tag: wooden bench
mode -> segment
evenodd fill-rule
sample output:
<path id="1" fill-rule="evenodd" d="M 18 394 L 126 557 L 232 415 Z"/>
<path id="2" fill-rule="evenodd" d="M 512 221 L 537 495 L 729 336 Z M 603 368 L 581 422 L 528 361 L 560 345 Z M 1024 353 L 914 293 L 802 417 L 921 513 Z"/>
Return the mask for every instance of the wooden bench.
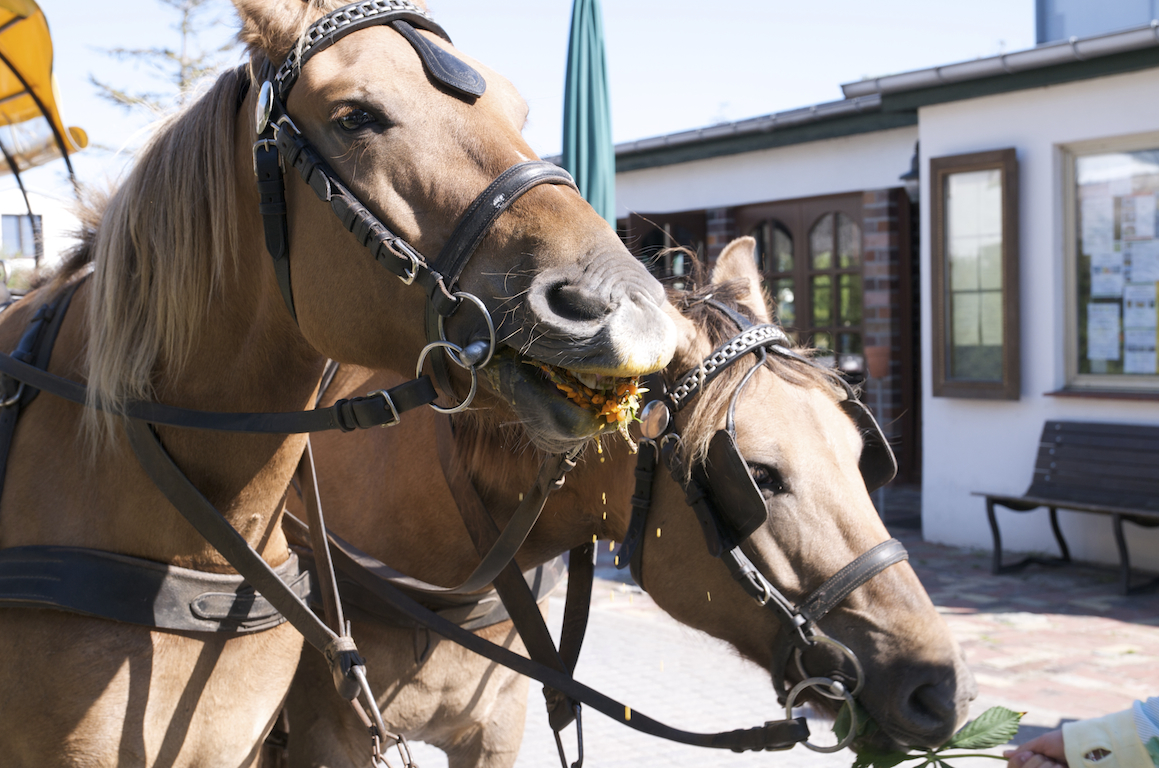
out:
<path id="1" fill-rule="evenodd" d="M 984 496 L 994 543 L 992 572 L 998 574 L 1018 570 L 1030 563 L 1053 565 L 1070 562 L 1070 553 L 1058 523 L 1057 509 L 1111 516 L 1120 558 L 1120 583 L 1124 595 L 1159 586 L 1159 577 L 1133 586 L 1126 539 L 1123 530 L 1124 520 L 1149 528 L 1159 526 L 1159 426 L 1051 421 L 1044 425 L 1032 481 L 1025 495 L 1013 496 L 976 492 L 972 495 Z M 995 511 L 996 505 L 1018 512 L 1025 512 L 1041 507 L 1049 508 L 1051 528 L 1060 550 L 1060 558 L 1028 557 L 1015 563 L 1003 564 L 1001 538 Z"/>

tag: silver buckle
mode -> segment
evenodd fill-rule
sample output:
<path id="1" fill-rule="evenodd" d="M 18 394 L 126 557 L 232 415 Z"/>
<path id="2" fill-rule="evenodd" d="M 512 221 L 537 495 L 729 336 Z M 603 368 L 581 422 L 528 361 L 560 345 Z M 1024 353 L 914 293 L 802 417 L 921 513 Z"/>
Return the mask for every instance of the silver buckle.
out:
<path id="1" fill-rule="evenodd" d="M 259 148 L 265 147 L 272 148 L 278 155 L 279 166 L 284 172 L 284 168 L 281 155 L 277 147 L 276 139 L 258 139 L 254 144 L 252 149 L 253 169 L 255 177 L 258 175 L 257 167 L 256 154 Z"/>
<path id="2" fill-rule="evenodd" d="M 25 382 L 20 381 L 18 386 L 14 394 L 0 402 L 0 408 L 6 408 L 15 405 L 21 398 L 25 389 Z"/>
<path id="3" fill-rule="evenodd" d="M 396 426 L 400 421 L 400 415 L 387 390 L 382 389 L 367 393 L 368 398 L 377 395 L 381 395 L 389 409 L 393 417 L 391 421 L 380 425 L 382 427 Z"/>

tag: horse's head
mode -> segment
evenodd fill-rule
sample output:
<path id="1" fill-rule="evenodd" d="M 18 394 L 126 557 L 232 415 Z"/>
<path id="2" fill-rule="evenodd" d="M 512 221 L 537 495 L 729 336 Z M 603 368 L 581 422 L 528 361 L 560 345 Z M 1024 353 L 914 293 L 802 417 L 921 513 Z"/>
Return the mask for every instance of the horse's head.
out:
<path id="1" fill-rule="evenodd" d="M 816 621 L 817 632 L 844 645 L 863 667 L 859 675 L 850 656 L 826 641 L 795 648 L 785 621 L 773 608 L 775 598 L 762 606 L 736 584 L 724 559 L 710 558 L 697 516 L 688 513 L 683 485 L 698 482 L 729 522 L 706 526 L 724 532 L 724 551 L 735 545 L 769 583 L 795 604 L 808 606 L 815 590 L 857 558 L 889 538 L 867 492 L 867 480 L 879 483 L 892 477 L 892 457 L 873 454 L 876 425 L 867 433 L 848 415 L 857 409 L 840 405 L 852 394 L 835 376 L 794 353 L 771 350 L 762 365 L 756 354 L 744 354 L 708 383 L 674 419 L 680 442 L 666 454 L 675 479 L 661 466 L 639 563 L 644 584 L 660 606 L 682 621 L 726 640 L 770 672 L 781 694 L 806 677 L 842 679 L 848 691 L 864 683 L 856 698 L 879 725 L 878 745 L 933 746 L 946 740 L 963 719 L 976 690 L 959 648 L 910 566 L 904 561 L 867 573 L 859 586 Z M 771 323 L 754 262 L 752 239 L 735 241 L 719 258 L 709 287 L 673 298 L 683 315 L 677 320 L 683 338 L 669 372 L 697 370 L 716 348 L 741 334 L 737 325 Z M 833 714 L 842 702 L 806 688 L 798 698 Z M 720 440 L 727 433 L 730 406 L 734 409 L 735 447 L 743 462 L 732 462 Z M 736 496 L 736 488 L 749 483 L 738 468 L 756 483 L 751 497 Z M 733 317 L 712 302 L 729 306 L 744 317 Z M 738 533 L 738 516 L 753 522 Z M 877 471 L 888 465 L 887 478 Z"/>
<path id="2" fill-rule="evenodd" d="M 481 400 L 506 400 L 540 446 L 557 448 L 586 439 L 607 426 L 559 394 L 537 363 L 585 374 L 627 378 L 659 369 L 670 359 L 676 342 L 673 322 L 663 313 L 664 290 L 628 252 L 615 233 L 564 179 L 517 189 L 489 190 L 489 185 L 512 166 L 536 159 L 520 133 L 527 116 L 526 104 L 507 80 L 456 49 L 416 12 L 398 22 L 375 23 L 335 37 L 294 70 L 292 88 L 274 91 L 291 122 L 342 184 L 378 219 L 442 273 L 445 285 L 405 286 L 371 257 L 358 239 L 287 166 L 286 189 L 293 303 L 301 332 L 314 348 L 341 362 L 411 372 L 431 332 L 438 339 L 437 316 L 423 323 L 428 295 L 445 304 L 456 290 L 479 298 L 494 321 L 498 345 L 483 382 L 492 389 Z M 242 112 L 253 137 L 260 84 L 288 58 L 300 56 L 302 35 L 332 4 L 287 0 L 236 0 L 258 75 Z M 461 348 L 491 338 L 481 306 L 466 299 L 445 318 L 445 337 Z M 472 232 L 456 228 L 470 208 L 496 207 L 501 213 Z M 407 249 L 397 244 L 374 255 L 390 269 L 409 268 Z M 461 398 L 471 381 L 462 368 L 450 365 Z M 265 270 L 270 296 L 279 294 L 274 270 Z M 241 204 L 259 205 L 252 187 Z M 249 142 L 238 142 L 249 164 Z"/>

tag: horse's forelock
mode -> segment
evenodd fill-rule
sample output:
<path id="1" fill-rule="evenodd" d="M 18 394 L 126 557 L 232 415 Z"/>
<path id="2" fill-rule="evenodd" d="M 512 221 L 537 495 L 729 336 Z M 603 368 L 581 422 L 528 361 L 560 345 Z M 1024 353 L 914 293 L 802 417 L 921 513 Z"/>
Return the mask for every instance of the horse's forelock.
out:
<path id="1" fill-rule="evenodd" d="M 96 435 L 108 434 L 116 413 L 128 400 L 150 398 L 159 363 L 178 371 L 189 353 L 197 330 L 226 271 L 236 267 L 238 246 L 235 193 L 234 139 L 239 73 L 229 69 L 197 100 L 163 120 L 139 155 L 127 178 L 104 204 L 99 224 L 89 227 L 70 263 L 76 269 L 91 261 L 93 268 L 88 306 L 90 336 L 88 346 L 89 406 L 86 427 Z M 102 210 L 100 201 L 90 206 L 94 215 Z"/>
<path id="2" fill-rule="evenodd" d="M 736 388 L 756 359 L 747 357 L 728 367 L 692 399 L 688 420 L 681 430 L 682 460 L 686 482 L 690 479 L 692 467 L 706 460 L 709 444 L 720 426 Z M 710 346 L 714 349 L 729 341 L 739 332 L 732 318 L 708 302 L 710 298 L 732 308 L 756 323 L 760 322 L 739 300 L 747 294 L 748 287 L 742 280 L 697 286 L 685 291 L 669 290 L 669 299 L 682 315 L 691 321 L 697 332 L 706 336 Z M 768 354 L 765 367 L 792 385 L 830 390 L 835 399 L 842 390 L 836 379 L 839 374 L 831 370 L 774 354 Z M 687 371 L 669 371 L 664 376 L 669 387 Z M 797 348 L 796 352 L 807 358 L 814 351 L 807 348 Z M 693 274 L 703 274 L 698 268 Z"/>

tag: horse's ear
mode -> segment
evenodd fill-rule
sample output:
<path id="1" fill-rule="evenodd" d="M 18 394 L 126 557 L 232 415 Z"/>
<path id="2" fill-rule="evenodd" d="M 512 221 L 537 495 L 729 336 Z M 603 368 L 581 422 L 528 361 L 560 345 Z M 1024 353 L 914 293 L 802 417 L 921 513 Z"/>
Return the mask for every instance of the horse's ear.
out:
<path id="1" fill-rule="evenodd" d="M 717 259 L 711 273 L 711 284 L 716 285 L 733 281 L 742 281 L 746 290 L 738 297 L 738 301 L 754 313 L 758 320 L 765 323 L 772 322 L 762 289 L 762 278 L 756 264 L 756 241 L 751 237 L 743 237 L 734 240 L 723 250 Z"/>
<path id="2" fill-rule="evenodd" d="M 259 50 L 275 63 L 283 61 L 308 25 L 326 11 L 316 2 L 304 2 L 300 0 L 232 0 L 242 23 L 239 39 L 252 51 Z"/>

